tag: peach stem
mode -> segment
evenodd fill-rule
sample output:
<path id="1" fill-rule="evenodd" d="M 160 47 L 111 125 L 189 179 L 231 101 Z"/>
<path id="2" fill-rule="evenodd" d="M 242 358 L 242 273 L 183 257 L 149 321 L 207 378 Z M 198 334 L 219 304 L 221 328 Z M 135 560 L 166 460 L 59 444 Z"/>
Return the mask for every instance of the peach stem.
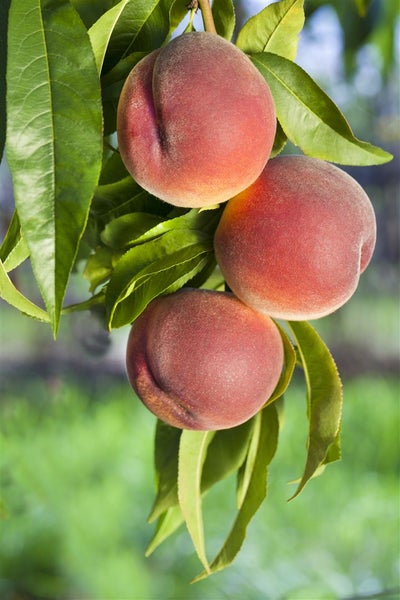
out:
<path id="1" fill-rule="evenodd" d="M 198 4 L 200 8 L 204 25 L 204 29 L 208 32 L 217 34 L 217 32 L 214 21 L 209 0 L 198 0 Z"/>

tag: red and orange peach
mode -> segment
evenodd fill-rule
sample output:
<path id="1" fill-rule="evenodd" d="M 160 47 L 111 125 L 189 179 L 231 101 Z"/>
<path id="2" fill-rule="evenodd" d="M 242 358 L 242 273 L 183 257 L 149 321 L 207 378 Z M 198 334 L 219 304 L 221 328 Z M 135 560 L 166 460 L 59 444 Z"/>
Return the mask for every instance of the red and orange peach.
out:
<path id="1" fill-rule="evenodd" d="M 318 159 L 293 155 L 275 158 L 269 162 L 256 182 L 228 202 L 225 208 L 215 235 L 215 252 L 222 274 L 233 293 L 245 303 L 256 310 L 276 318 L 292 320 L 311 320 L 330 314 L 343 305 L 357 289 L 360 275 L 370 262 L 376 239 L 376 223 L 373 207 L 366 193 L 352 177 L 337 167 Z"/>
<path id="2" fill-rule="evenodd" d="M 272 95 L 266 82 L 247 56 L 233 44 L 214 34 L 203 32 L 192 32 L 180 36 L 161 49 L 155 50 L 136 65 L 127 78 L 120 97 L 117 114 L 117 130 L 120 153 L 126 167 L 136 181 L 149 192 L 175 206 L 194 207 L 210 206 L 227 200 L 253 183 L 260 174 L 270 155 L 276 130 L 276 119 Z"/>
<path id="3" fill-rule="evenodd" d="M 189 288 L 153 300 L 133 324 L 128 340 L 126 363 L 129 381 L 141 400 L 158 418 L 171 425 L 182 429 L 211 430 L 230 428 L 246 421 L 259 411 L 271 395 L 279 379 L 283 365 L 283 344 L 278 328 L 270 318 L 254 311 L 229 293 Z"/>

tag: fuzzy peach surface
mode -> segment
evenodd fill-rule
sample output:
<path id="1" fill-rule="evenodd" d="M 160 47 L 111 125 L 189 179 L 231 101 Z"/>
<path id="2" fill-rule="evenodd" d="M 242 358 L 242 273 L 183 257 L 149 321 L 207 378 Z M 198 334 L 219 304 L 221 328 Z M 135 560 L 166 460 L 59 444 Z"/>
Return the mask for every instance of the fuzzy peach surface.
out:
<path id="1" fill-rule="evenodd" d="M 119 147 L 122 159 L 135 180 L 149 192 L 176 206 L 201 207 L 223 202 L 247 187 L 259 176 L 270 155 L 276 130 L 276 118 L 272 95 L 266 82 L 247 56 L 233 44 L 214 34 L 203 32 L 193 32 L 179 36 L 161 49 L 153 51 L 133 68 L 124 85 L 119 102 L 117 116 L 117 127 Z"/>
<path id="2" fill-rule="evenodd" d="M 232 291 L 244 302 L 255 309 L 276 318 L 292 320 L 311 320 L 330 314 L 344 304 L 356 290 L 360 276 L 370 261 L 376 241 L 376 224 L 374 211 L 368 196 L 357 182 L 342 170 L 324 161 L 303 156 L 292 155 L 279 157 L 269 161 L 260 178 L 250 187 L 229 201 L 225 208 L 215 236 L 215 252 L 222 273 Z"/>
<path id="3" fill-rule="evenodd" d="M 255 312 L 228 293 L 194 289 L 185 289 L 176 293 L 155 299 L 134 323 L 129 336 L 127 351 L 127 372 L 130 383 L 142 401 L 158 418 L 173 426 L 186 429 L 215 430 L 233 427 L 251 418 L 270 397 L 279 379 L 283 364 L 283 347 L 279 330 L 271 319 Z"/>

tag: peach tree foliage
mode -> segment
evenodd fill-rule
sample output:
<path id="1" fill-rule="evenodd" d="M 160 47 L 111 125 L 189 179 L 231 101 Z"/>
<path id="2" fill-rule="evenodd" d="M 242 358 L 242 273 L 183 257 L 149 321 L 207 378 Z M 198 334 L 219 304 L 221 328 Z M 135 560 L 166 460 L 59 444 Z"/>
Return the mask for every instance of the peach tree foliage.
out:
<path id="1" fill-rule="evenodd" d="M 0 297 L 25 315 L 49 324 L 56 336 L 62 316 L 73 311 L 96 311 L 107 330 L 129 326 L 154 298 L 185 286 L 223 289 L 225 283 L 216 276 L 213 237 L 223 207 L 204 210 L 175 208 L 150 195 L 129 176 L 115 148 L 116 110 L 122 86 L 133 66 L 151 51 L 166 44 L 181 23 L 190 32 L 197 2 L 188 7 L 185 0 L 8 0 L 1 5 L 1 43 L 7 38 L 7 52 L 1 52 L 0 111 L 3 125 L 0 131 L 1 156 L 5 150 L 14 185 L 15 211 L 0 248 Z M 267 471 L 277 447 L 283 397 L 296 366 L 303 371 L 307 390 L 306 407 L 309 425 L 305 465 L 292 497 L 296 496 L 312 476 L 321 472 L 328 463 L 340 458 L 342 387 L 337 369 L 326 345 L 307 321 L 280 323 L 286 363 L 274 395 L 256 416 L 234 429 L 207 432 L 182 430 L 157 422 L 155 440 L 156 497 L 148 520 L 157 524 L 147 552 L 151 553 L 184 522 L 204 569 L 198 579 L 223 568 L 233 561 L 245 538 L 247 525 L 266 497 Z M 302 153 L 343 165 L 377 165 L 392 159 L 385 151 L 357 138 L 338 107 L 295 61 L 298 39 L 304 24 L 304 0 L 278 0 L 247 21 L 234 39 L 235 20 L 233 0 L 213 0 L 212 11 L 218 34 L 233 42 L 250 57 L 271 88 L 276 108 L 278 125 L 272 156 L 280 154 L 289 139 Z M 212 485 L 235 472 L 237 479 L 237 514 L 218 553 L 211 561 L 207 558 L 202 511 L 202 497 Z M 40 308 L 15 287 L 9 274 L 27 259 L 31 264 L 44 303 Z M 87 280 L 88 296 L 74 306 L 64 304 L 68 283 L 83 276 Z M 368 1 L 356 0 L 353 8 L 366 11 Z M 199 8 L 207 8 L 208 2 L 202 1 Z"/>

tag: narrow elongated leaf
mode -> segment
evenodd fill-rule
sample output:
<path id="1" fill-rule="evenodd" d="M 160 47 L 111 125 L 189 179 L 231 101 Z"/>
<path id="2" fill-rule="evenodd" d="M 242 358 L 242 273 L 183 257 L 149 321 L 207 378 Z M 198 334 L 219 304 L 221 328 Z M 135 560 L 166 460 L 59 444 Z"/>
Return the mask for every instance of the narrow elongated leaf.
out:
<path id="1" fill-rule="evenodd" d="M 193 276 L 192 269 L 194 260 L 198 264 L 197 257 L 211 253 L 213 240 L 198 232 L 187 230 L 172 230 L 157 238 L 139 246 L 135 246 L 127 252 L 116 265 L 108 286 L 106 295 L 107 309 L 110 324 L 115 327 L 126 323 L 125 319 L 128 318 L 130 322 L 140 314 L 138 306 L 141 311 L 154 296 L 166 291 L 175 281 L 180 282 L 187 272 L 187 280 Z M 150 283 L 151 287 L 140 301 L 136 298 L 133 304 L 136 308 L 132 315 L 124 311 L 123 319 L 116 312 L 117 306 L 146 283 Z M 143 296 L 143 289 L 138 292 Z M 183 268 L 177 269 L 181 264 Z M 188 263 L 187 268 L 184 263 Z"/>
<path id="2" fill-rule="evenodd" d="M 246 460 L 238 471 L 237 482 L 237 489 L 236 493 L 237 499 L 237 505 L 239 509 L 241 507 L 246 496 L 251 479 L 257 457 L 257 455 L 259 448 L 259 441 L 261 433 L 261 418 L 259 413 L 253 420 L 253 428 L 247 455 Z"/>
<path id="3" fill-rule="evenodd" d="M 120 60 L 119 62 L 102 77 L 103 98 L 107 100 L 114 99 L 116 104 L 117 104 L 122 87 L 125 81 L 130 72 L 137 63 L 149 53 L 147 52 L 133 52 Z M 106 89 L 110 87 L 110 90 Z"/>
<path id="4" fill-rule="evenodd" d="M 210 564 L 208 568 L 193 580 L 198 581 L 230 565 L 240 550 L 246 535 L 247 526 L 266 497 L 267 489 L 267 468 L 275 453 L 278 441 L 279 423 L 278 416 L 275 404 L 270 404 L 254 417 L 260 421 L 260 425 L 255 431 L 255 437 L 252 443 L 254 450 L 249 469 L 249 476 L 246 481 L 246 485 L 243 489 L 243 497 L 234 523 L 222 547 Z"/>
<path id="5" fill-rule="evenodd" d="M 170 231 L 177 230 L 185 230 L 198 231 L 200 236 L 202 236 L 202 231 L 212 233 L 215 229 L 219 219 L 220 211 L 201 211 L 193 209 L 177 217 L 165 218 L 161 216 L 145 213 L 138 211 L 117 218 L 109 222 L 102 233 L 101 238 L 104 243 L 115 248 L 123 248 L 129 246 L 141 244 L 154 239 Z"/>
<path id="6" fill-rule="evenodd" d="M 29 251 L 21 232 L 18 214 L 14 212 L 6 234 L 0 247 L 0 259 L 3 263 L 4 268 L 8 272 L 14 269 L 26 259 L 29 255 Z"/>
<path id="7" fill-rule="evenodd" d="M 121 59 L 136 50 L 141 51 L 149 51 L 161 45 L 167 34 L 169 27 L 168 11 L 172 0 L 130 0 L 122 12 L 118 20 L 115 24 L 108 46 L 104 64 L 104 68 L 105 72 L 109 71 Z M 165 4 L 167 10 L 163 9 Z"/>
<path id="8" fill-rule="evenodd" d="M 113 272 L 114 267 L 119 257 L 109 248 L 99 246 L 96 250 L 94 254 L 90 255 L 86 263 L 83 273 L 84 278 L 90 282 L 90 292 L 94 292 L 98 286 L 108 281 Z"/>
<path id="9" fill-rule="evenodd" d="M 166 258 L 153 263 L 144 269 L 140 276 L 136 278 L 132 292 L 125 298 L 120 301 L 115 305 L 109 327 L 113 328 L 120 327 L 132 323 L 146 307 L 150 301 L 162 294 L 173 293 L 189 282 L 203 271 L 208 269 L 212 254 L 208 245 L 200 244 L 193 244 L 173 253 Z"/>
<path id="10" fill-rule="evenodd" d="M 246 53 L 251 54 L 262 52 L 271 52 L 285 57 L 290 60 L 294 60 L 296 56 L 298 44 L 299 34 L 303 28 L 305 19 L 304 14 L 304 0 L 282 0 L 268 6 L 247 21 L 239 33 L 236 44 L 240 48 Z"/>
<path id="11" fill-rule="evenodd" d="M 179 504 L 188 530 L 199 558 L 208 573 L 209 568 L 205 550 L 204 534 L 202 512 L 201 483 L 203 465 L 206 457 L 207 449 L 214 435 L 214 431 L 197 431 L 183 430 L 180 441 L 179 456 L 178 481 L 178 492 Z"/>
<path id="12" fill-rule="evenodd" d="M 145 555 L 148 556 L 153 553 L 156 548 L 179 528 L 184 522 L 181 509 L 179 504 L 175 504 L 166 510 L 158 519 L 156 530 L 146 550 Z"/>
<path id="13" fill-rule="evenodd" d="M 143 235 L 143 234 L 162 222 L 163 218 L 159 216 L 141 212 L 134 212 L 117 218 L 108 223 L 101 235 L 102 242 L 108 246 L 115 249 L 121 249 L 129 246 Z"/>
<path id="14" fill-rule="evenodd" d="M 304 472 L 293 498 L 299 494 L 309 479 L 316 473 L 320 466 L 339 457 L 339 439 L 342 409 L 342 384 L 334 361 L 328 349 L 315 330 L 308 322 L 298 322 L 290 321 L 289 325 L 295 337 L 303 366 L 307 390 L 309 428 L 307 458 Z"/>
<path id="15" fill-rule="evenodd" d="M 170 38 L 181 22 L 185 17 L 188 13 L 187 3 L 183 2 L 180 0 L 173 0 L 170 7 L 169 14 L 169 30 L 163 44 L 164 45 L 169 42 Z M 166 0 L 164 0 L 165 5 Z"/>
<path id="16" fill-rule="evenodd" d="M 361 17 L 365 16 L 370 5 L 372 0 L 353 0 L 357 8 L 358 12 Z"/>
<path id="17" fill-rule="evenodd" d="M 100 17 L 91 27 L 88 32 L 92 46 L 99 74 L 101 71 L 107 47 L 113 30 L 122 12 L 127 4 L 131 0 L 121 0 L 118 4 L 114 6 Z"/>
<path id="18" fill-rule="evenodd" d="M 291 380 L 296 363 L 296 354 L 290 339 L 282 328 L 276 323 L 281 335 L 284 349 L 284 368 L 277 385 L 272 395 L 268 401 L 268 403 L 273 402 L 282 396 L 285 392 Z"/>
<path id="19" fill-rule="evenodd" d="M 213 233 L 218 223 L 221 212 L 214 210 L 204 210 L 192 209 L 186 213 L 177 217 L 167 219 L 163 219 L 160 223 L 149 229 L 141 235 L 134 239 L 134 244 L 140 244 L 156 238 L 165 233 L 178 230 L 196 232 L 200 239 L 204 238 L 203 233 Z"/>
<path id="20" fill-rule="evenodd" d="M 69 0 L 79 14 L 87 29 L 89 29 L 101 16 L 103 14 L 109 10 L 112 5 L 116 3 L 116 0 Z"/>
<path id="21" fill-rule="evenodd" d="M 6 121 L 6 72 L 7 50 L 7 37 L 8 13 L 11 0 L 3 0 L 0 3 L 0 125 L 0 163 L 2 159 L 4 149 L 6 129 L 4 125 Z"/>
<path id="22" fill-rule="evenodd" d="M 165 216 L 171 210 L 168 204 L 157 199 L 141 188 L 132 178 L 127 176 L 117 181 L 98 186 L 92 204 L 92 211 L 95 215 L 97 220 L 104 223 L 104 225 L 113 219 L 132 212 L 143 212 Z"/>
<path id="23" fill-rule="evenodd" d="M 17 289 L 9 278 L 2 262 L 0 260 L 0 297 L 9 304 L 28 316 L 47 323 L 50 321 L 49 316 L 45 311 L 33 303 L 28 299 Z"/>
<path id="24" fill-rule="evenodd" d="M 106 73 L 102 78 L 102 92 L 104 120 L 104 129 L 105 135 L 110 135 L 116 131 L 117 114 L 118 104 L 122 89 L 126 79 L 133 68 L 148 52 L 133 52 L 119 60 L 113 68 Z"/>
<path id="25" fill-rule="evenodd" d="M 247 454 L 248 447 L 255 421 L 251 419 L 237 427 L 216 432 L 209 446 L 203 468 L 201 483 L 201 493 L 205 493 L 217 482 L 225 478 L 233 472 L 240 468 Z M 158 493 L 149 518 L 150 522 L 178 503 L 177 487 L 179 442 L 181 430 L 168 426 L 160 422 L 157 426 L 155 462 L 158 482 Z"/>
<path id="26" fill-rule="evenodd" d="M 283 130 L 281 125 L 280 124 L 278 120 L 277 123 L 277 127 L 273 146 L 270 157 L 271 159 L 281 153 L 287 142 L 287 137 Z"/>
<path id="27" fill-rule="evenodd" d="M 359 140 L 355 137 L 346 119 L 331 99 L 326 95 L 303 69 L 291 61 L 272 53 L 263 53 L 250 56 L 252 61 L 265 78 L 274 97 L 278 119 L 285 133 L 294 144 L 301 148 L 304 153 L 314 157 L 341 164 L 356 165 L 371 165 L 384 163 L 390 161 L 393 156 L 383 150 L 370 144 Z"/>
<path id="28" fill-rule="evenodd" d="M 178 503 L 177 485 L 178 473 L 178 461 L 179 445 L 181 434 L 181 430 L 177 428 L 170 426 L 158 420 L 156 426 L 154 462 L 157 482 L 157 494 L 148 521 L 151 522 L 158 517 L 168 509 Z"/>
<path id="29" fill-rule="evenodd" d="M 21 237 L 18 242 L 10 253 L 7 257 L 3 264 L 6 271 L 9 272 L 13 270 L 26 260 L 29 256 L 29 250 L 25 241 L 23 237 Z"/>
<path id="30" fill-rule="evenodd" d="M 257 421 L 253 418 L 236 427 L 215 432 L 215 434 L 209 446 L 206 459 L 203 467 L 202 482 L 201 488 L 204 492 L 217 482 L 225 478 L 240 468 L 247 456 L 250 441 L 253 435 L 254 429 Z"/>
<path id="31" fill-rule="evenodd" d="M 132 200 L 143 193 L 140 187 L 131 177 L 127 176 L 122 179 L 114 182 L 98 186 L 96 190 L 92 208 L 98 218 L 107 221 L 120 215 L 130 212 L 130 205 L 125 211 L 125 207 Z"/>
<path id="32" fill-rule="evenodd" d="M 232 0 L 213 0 L 212 5 L 212 12 L 217 32 L 221 36 L 230 41 L 233 35 L 235 26 L 235 14 Z"/>
<path id="33" fill-rule="evenodd" d="M 32 266 L 49 314 L 54 332 L 57 332 L 63 297 L 82 233 L 86 224 L 89 207 L 100 172 L 102 156 L 102 124 L 99 80 L 91 45 L 85 27 L 69 1 L 61 0 L 56 4 L 50 0 L 21 0 L 11 4 L 9 15 L 9 48 L 7 74 L 7 158 L 13 178 L 15 199 L 23 234 L 30 250 Z"/>
<path id="34" fill-rule="evenodd" d="M 216 431 L 214 436 L 208 447 L 207 454 L 203 467 L 201 483 L 201 493 L 205 494 L 212 485 L 224 478 L 239 468 L 245 459 L 255 420 L 251 420 L 233 429 Z M 183 515 L 178 503 L 177 486 L 178 464 L 178 449 L 169 452 L 172 446 L 168 444 L 165 449 L 166 455 L 162 454 L 163 446 L 159 445 L 160 454 L 159 491 L 149 521 L 159 517 L 154 535 L 146 551 L 146 555 L 150 554 L 166 539 L 175 532 L 184 521 Z M 180 430 L 176 430 L 175 438 L 173 444 L 179 445 Z"/>

